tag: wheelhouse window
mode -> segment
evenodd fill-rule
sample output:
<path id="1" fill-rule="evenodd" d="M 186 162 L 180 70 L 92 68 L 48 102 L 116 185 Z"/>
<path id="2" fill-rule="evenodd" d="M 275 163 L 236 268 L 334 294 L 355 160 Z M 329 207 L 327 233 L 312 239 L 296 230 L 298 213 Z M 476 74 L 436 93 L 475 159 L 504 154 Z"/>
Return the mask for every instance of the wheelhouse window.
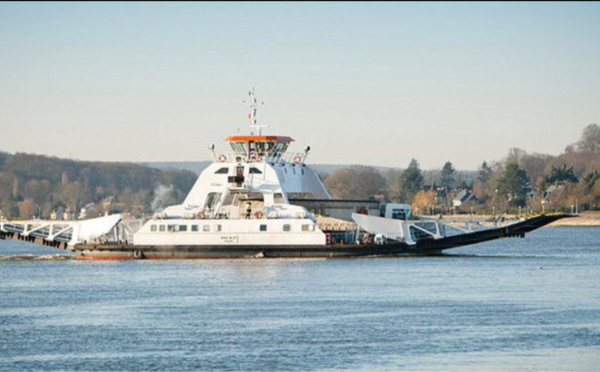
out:
<path id="1" fill-rule="evenodd" d="M 209 232 L 210 230 L 210 225 L 203 225 L 203 231 L 205 232 Z"/>
<path id="2" fill-rule="evenodd" d="M 157 230 L 157 225 L 151 225 L 151 230 L 152 232 L 156 232 Z"/>
<path id="3" fill-rule="evenodd" d="M 166 231 L 166 226 L 164 225 L 160 225 L 159 227 L 159 231 L 163 232 Z"/>
<path id="4" fill-rule="evenodd" d="M 246 149 L 245 142 L 231 142 L 230 144 L 235 153 L 240 154 L 246 154 Z"/>
<path id="5" fill-rule="evenodd" d="M 303 224 L 302 227 L 302 231 L 314 231 L 314 225 L 308 224 Z"/>
<path id="6" fill-rule="evenodd" d="M 252 174 L 262 174 L 262 170 L 261 172 L 258 168 L 254 167 L 252 167 L 249 169 L 249 173 Z"/>
<path id="7" fill-rule="evenodd" d="M 182 232 L 186 232 L 188 230 L 188 226 L 186 225 L 179 225 L 178 231 Z"/>
<path id="8" fill-rule="evenodd" d="M 228 174 L 229 170 L 227 167 L 224 167 L 219 169 L 214 173 L 217 174 Z"/>
<path id="9" fill-rule="evenodd" d="M 267 231 L 267 225 L 263 225 L 265 224 L 261 225 L 260 226 L 260 231 Z"/>
<path id="10" fill-rule="evenodd" d="M 283 226 L 283 230 L 284 232 L 288 232 L 291 231 L 291 225 L 289 224 L 284 224 Z"/>
<path id="11" fill-rule="evenodd" d="M 406 220 L 406 214 L 405 210 L 401 209 L 394 209 L 392 212 L 392 216 L 391 214 L 392 219 L 402 220 Z"/>
<path id="12" fill-rule="evenodd" d="M 177 225 L 168 225 L 167 230 L 167 231 L 172 232 L 176 231 L 175 226 Z"/>
<path id="13" fill-rule="evenodd" d="M 215 227 L 214 231 L 220 232 L 222 230 L 222 226 L 219 224 L 220 225 L 215 225 Z"/>
<path id="14" fill-rule="evenodd" d="M 199 226 L 197 225 L 192 225 L 191 227 L 191 231 L 194 232 L 200 231 L 199 230 Z"/>

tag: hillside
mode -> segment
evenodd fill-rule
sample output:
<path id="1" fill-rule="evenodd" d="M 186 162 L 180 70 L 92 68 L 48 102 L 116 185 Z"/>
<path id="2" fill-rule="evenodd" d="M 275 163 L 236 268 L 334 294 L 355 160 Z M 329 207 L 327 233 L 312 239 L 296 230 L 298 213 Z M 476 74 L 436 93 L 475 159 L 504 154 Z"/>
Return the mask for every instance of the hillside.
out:
<path id="1" fill-rule="evenodd" d="M 185 196 L 195 181 L 196 175 L 190 171 L 170 169 L 161 170 L 133 163 L 107 162 L 93 162 L 77 161 L 39 155 L 20 153 L 14 155 L 0 152 L 0 210 L 5 216 L 27 218 L 34 216 L 49 217 L 52 211 L 60 208 L 69 210 L 73 213 L 87 205 L 91 215 L 98 215 L 107 211 L 112 212 L 130 211 L 135 214 L 148 213 L 163 206 L 181 201 Z"/>

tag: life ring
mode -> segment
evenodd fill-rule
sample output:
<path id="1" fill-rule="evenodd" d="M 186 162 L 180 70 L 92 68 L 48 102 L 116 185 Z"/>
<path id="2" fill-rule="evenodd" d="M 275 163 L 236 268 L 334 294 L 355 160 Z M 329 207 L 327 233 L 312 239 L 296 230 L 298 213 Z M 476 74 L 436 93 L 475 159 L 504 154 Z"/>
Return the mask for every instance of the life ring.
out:
<path id="1" fill-rule="evenodd" d="M 296 163 L 297 164 L 301 162 L 302 160 L 301 156 L 300 155 L 296 155 L 293 160 L 295 164 Z"/>
<path id="2" fill-rule="evenodd" d="M 218 159 L 220 163 L 221 162 L 225 162 L 227 159 L 228 158 L 224 155 L 220 155 Z"/>
<path id="3" fill-rule="evenodd" d="M 256 219 L 261 219 L 263 217 L 263 213 L 261 211 L 257 211 L 254 215 Z"/>

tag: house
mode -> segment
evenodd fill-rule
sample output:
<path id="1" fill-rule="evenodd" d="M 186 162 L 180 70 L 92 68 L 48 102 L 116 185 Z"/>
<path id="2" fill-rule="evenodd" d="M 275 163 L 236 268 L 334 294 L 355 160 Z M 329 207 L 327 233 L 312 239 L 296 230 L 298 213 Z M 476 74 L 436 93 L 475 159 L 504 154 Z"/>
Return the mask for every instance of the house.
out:
<path id="1" fill-rule="evenodd" d="M 426 191 L 427 192 L 432 191 L 436 192 L 436 197 L 439 199 L 444 199 L 448 197 L 449 191 L 446 187 L 442 187 L 438 186 L 434 183 L 431 185 L 425 185 L 422 187 L 422 191 Z"/>
<path id="2" fill-rule="evenodd" d="M 81 208 L 78 218 L 79 219 L 85 219 L 90 216 L 95 215 L 98 213 L 95 203 L 88 203 L 88 204 Z"/>
<path id="3" fill-rule="evenodd" d="M 64 219 L 65 209 L 64 207 L 60 206 L 51 212 L 50 218 L 51 220 L 55 220 Z"/>
<path id="4" fill-rule="evenodd" d="M 475 195 L 469 190 L 467 189 L 463 189 L 453 198 L 452 203 L 454 207 L 459 207 L 464 204 L 470 201 L 475 201 L 476 199 Z"/>
<path id="5" fill-rule="evenodd" d="M 526 197 L 532 198 L 536 196 L 537 196 L 537 192 L 535 190 L 531 185 L 530 183 L 527 183 L 526 188 Z"/>
<path id="6" fill-rule="evenodd" d="M 550 201 L 554 200 L 559 197 L 562 193 L 564 189 L 564 185 L 562 184 L 554 184 L 545 189 L 542 194 L 542 199 L 545 201 Z"/>

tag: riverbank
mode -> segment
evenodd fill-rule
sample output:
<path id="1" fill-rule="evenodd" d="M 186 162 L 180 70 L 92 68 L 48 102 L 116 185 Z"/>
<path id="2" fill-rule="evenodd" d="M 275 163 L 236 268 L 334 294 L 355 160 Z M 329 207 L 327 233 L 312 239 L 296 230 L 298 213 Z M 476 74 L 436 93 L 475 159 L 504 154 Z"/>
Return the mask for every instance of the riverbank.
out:
<path id="1" fill-rule="evenodd" d="M 561 227 L 565 226 L 576 227 L 600 227 L 600 213 L 596 212 L 585 212 L 577 216 L 570 218 L 565 218 L 554 222 L 548 225 L 550 227 Z M 441 220 L 467 220 L 472 218 L 475 219 L 488 219 L 493 217 L 490 215 L 444 215 Z M 519 216 L 513 215 L 505 215 L 505 218 L 508 219 L 516 218 Z M 437 217 L 436 215 L 431 217 Z"/>
<path id="2" fill-rule="evenodd" d="M 600 213 L 583 213 L 575 217 L 562 219 L 555 222 L 547 226 L 556 227 L 566 226 L 589 227 L 600 227 Z"/>

